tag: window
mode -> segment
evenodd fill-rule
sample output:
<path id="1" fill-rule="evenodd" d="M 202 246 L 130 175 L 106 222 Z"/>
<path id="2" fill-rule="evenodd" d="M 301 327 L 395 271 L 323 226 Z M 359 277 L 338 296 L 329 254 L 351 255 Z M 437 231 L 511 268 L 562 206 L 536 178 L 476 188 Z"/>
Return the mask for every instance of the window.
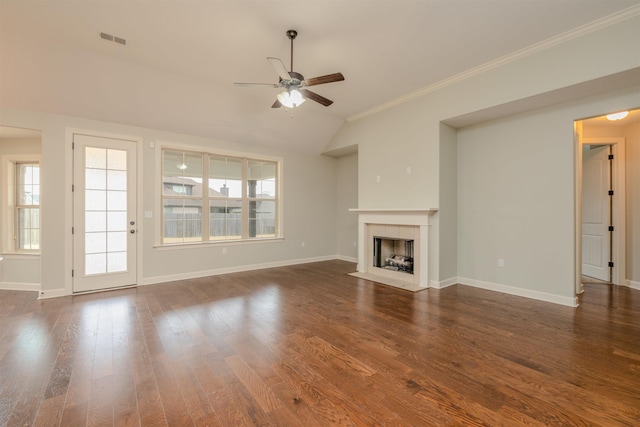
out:
<path id="1" fill-rule="evenodd" d="M 14 231 L 15 251 L 19 251 L 36 252 L 40 250 L 40 168 L 38 163 L 15 163 L 16 176 L 15 181 L 16 185 L 15 192 L 15 229 Z"/>
<path id="2" fill-rule="evenodd" d="M 278 208 L 280 197 L 278 193 L 278 180 L 279 162 L 274 160 L 257 159 L 202 152 L 180 151 L 165 148 L 162 152 L 162 203 L 163 207 L 162 228 L 162 244 L 170 244 L 275 238 L 279 236 L 279 222 Z"/>

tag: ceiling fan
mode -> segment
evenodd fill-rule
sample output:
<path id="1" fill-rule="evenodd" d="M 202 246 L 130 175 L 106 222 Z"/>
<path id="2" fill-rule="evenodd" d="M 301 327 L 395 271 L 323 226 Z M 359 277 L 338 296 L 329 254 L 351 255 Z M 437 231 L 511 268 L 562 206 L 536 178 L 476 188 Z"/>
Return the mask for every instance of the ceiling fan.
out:
<path id="1" fill-rule="evenodd" d="M 277 95 L 277 99 L 271 108 L 278 108 L 282 106 L 293 108 L 302 104 L 307 98 L 326 106 L 330 105 L 334 102 L 305 88 L 307 87 L 334 82 L 343 81 L 344 77 L 341 72 L 307 79 L 301 74 L 293 71 L 293 42 L 297 35 L 297 31 L 293 30 L 289 30 L 285 33 L 291 42 L 291 71 L 287 71 L 286 67 L 280 59 L 272 57 L 266 57 L 279 76 L 279 80 L 277 84 L 265 83 L 233 83 L 239 86 L 270 86 L 276 88 L 284 88 L 284 91 Z"/>

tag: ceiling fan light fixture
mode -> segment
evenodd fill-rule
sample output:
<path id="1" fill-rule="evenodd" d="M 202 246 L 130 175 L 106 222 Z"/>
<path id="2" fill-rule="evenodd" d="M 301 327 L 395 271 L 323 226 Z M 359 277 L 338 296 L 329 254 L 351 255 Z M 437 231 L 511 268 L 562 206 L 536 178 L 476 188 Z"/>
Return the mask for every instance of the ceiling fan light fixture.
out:
<path id="1" fill-rule="evenodd" d="M 621 120 L 625 118 L 630 113 L 627 111 L 623 111 L 621 112 L 610 114 L 606 116 L 608 120 L 613 121 Z"/>
<path id="2" fill-rule="evenodd" d="M 278 101 L 284 106 L 288 108 L 294 108 L 299 106 L 304 103 L 305 99 L 299 91 L 295 89 L 289 91 L 286 90 L 278 94 L 277 97 Z"/>

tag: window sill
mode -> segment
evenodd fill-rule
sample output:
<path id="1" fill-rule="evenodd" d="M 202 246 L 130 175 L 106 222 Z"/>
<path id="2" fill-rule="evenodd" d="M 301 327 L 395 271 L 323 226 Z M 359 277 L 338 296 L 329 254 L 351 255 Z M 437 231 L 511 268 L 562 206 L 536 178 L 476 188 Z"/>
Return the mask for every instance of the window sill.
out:
<path id="1" fill-rule="evenodd" d="M 0 253 L 0 255 L 4 257 L 5 260 L 10 259 L 39 259 L 41 254 L 39 253 L 34 253 L 12 252 L 6 252 L 4 253 Z"/>
<path id="2" fill-rule="evenodd" d="M 276 237 L 272 238 L 256 239 L 235 240 L 208 242 L 179 243 L 171 244 L 158 244 L 154 245 L 154 248 L 161 251 L 168 250 L 190 249 L 202 247 L 212 247 L 231 246 L 253 244 L 261 244 L 279 242 L 284 241 L 284 237 Z"/>

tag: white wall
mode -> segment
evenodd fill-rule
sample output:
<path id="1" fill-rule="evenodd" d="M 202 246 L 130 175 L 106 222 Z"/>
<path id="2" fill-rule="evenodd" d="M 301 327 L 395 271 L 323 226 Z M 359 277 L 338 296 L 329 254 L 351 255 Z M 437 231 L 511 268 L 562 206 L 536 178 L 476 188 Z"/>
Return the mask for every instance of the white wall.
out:
<path id="1" fill-rule="evenodd" d="M 0 264 L 0 289 L 34 290 L 38 290 L 40 285 L 40 256 L 32 254 L 11 254 L 11 248 L 3 248 L 4 256 L 4 260 Z M 41 143 L 40 139 L 0 139 L 0 158 L 5 155 L 34 155 L 39 157 L 41 154 Z M 0 229 L 0 242 L 5 242 L 10 241 L 11 237 L 6 235 L 13 229 L 13 225 L 7 223 L 6 212 L 0 211 L 0 224 L 4 225 Z M 2 177 L 2 195 L 7 198 L 6 187 L 7 172 L 1 168 L 4 166 L 0 161 L 0 174 Z"/>
<path id="2" fill-rule="evenodd" d="M 337 159 L 336 172 L 337 242 L 337 253 L 341 258 L 357 262 L 357 248 L 354 244 L 358 239 L 358 222 L 357 213 L 347 211 L 352 208 L 357 208 L 358 204 L 358 154 L 354 153 Z"/>
<path id="3" fill-rule="evenodd" d="M 438 269 L 435 280 L 441 283 L 448 281 L 454 262 L 449 258 L 453 248 L 443 243 L 457 234 L 457 274 L 472 284 L 570 305 L 575 304 L 574 179 L 573 121 L 636 106 L 640 81 L 640 53 L 636 42 L 640 37 L 640 16 L 634 16 L 593 31 L 566 37 L 461 76 L 454 76 L 448 82 L 426 89 L 419 95 L 345 124 L 327 147 L 330 152 L 358 144 L 359 159 L 359 208 L 442 208 L 431 230 L 438 246 L 429 266 Z M 458 135 L 457 164 L 452 155 L 453 147 L 442 145 L 453 139 L 449 130 L 439 123 L 479 123 L 480 118 L 507 116 L 517 112 L 523 114 L 462 129 Z M 458 183 L 457 207 L 440 191 L 452 191 L 443 182 L 456 167 Z M 442 221 L 443 216 L 454 214 L 458 219 L 457 229 Z M 565 106 L 559 110 L 531 110 L 564 102 Z M 505 259 L 505 268 L 496 270 L 498 257 Z M 413 166 L 409 180 L 405 171 L 407 166 Z M 524 249 L 526 241 L 534 243 Z M 622 86 L 630 89 L 617 92 Z"/>
<path id="4" fill-rule="evenodd" d="M 284 150 L 279 151 L 257 146 L 250 146 L 145 128 L 122 125 L 73 117 L 9 109 L 1 109 L 0 114 L 2 125 L 42 130 L 43 181 L 42 222 L 42 291 L 44 297 L 60 295 L 71 292 L 71 176 L 72 154 L 70 148 L 69 129 L 77 129 L 142 138 L 142 180 L 139 184 L 139 190 L 143 195 L 142 207 L 137 208 L 140 216 L 145 211 L 152 211 L 154 218 L 144 218 L 139 229 L 142 248 L 142 259 L 139 283 L 152 283 L 257 267 L 334 258 L 336 254 L 336 159 Z M 191 248 L 171 249 L 154 247 L 154 223 L 159 213 L 154 191 L 158 190 L 155 149 L 148 148 L 151 141 L 167 141 L 172 143 L 283 157 L 283 197 L 284 240 L 268 243 L 233 244 Z M 227 247 L 227 255 L 222 255 L 222 246 Z"/>
<path id="5" fill-rule="evenodd" d="M 437 273 L 431 276 L 438 279 L 438 286 L 455 283 L 458 275 L 457 265 L 458 261 L 458 185 L 457 134 L 456 130 L 444 124 L 441 124 L 440 154 L 441 163 L 447 167 L 440 167 L 439 185 L 439 211 L 434 215 L 437 226 L 432 227 L 433 234 L 438 236 L 438 245 L 436 249 L 439 255 L 439 263 Z"/>
<path id="6" fill-rule="evenodd" d="M 621 137 L 625 138 L 625 146 L 626 150 L 625 161 L 626 183 L 625 181 L 626 195 L 625 203 L 626 211 L 626 276 L 627 280 L 633 282 L 634 287 L 640 287 L 640 122 L 626 126 L 607 127 L 583 125 L 583 136 L 587 138 Z"/>

